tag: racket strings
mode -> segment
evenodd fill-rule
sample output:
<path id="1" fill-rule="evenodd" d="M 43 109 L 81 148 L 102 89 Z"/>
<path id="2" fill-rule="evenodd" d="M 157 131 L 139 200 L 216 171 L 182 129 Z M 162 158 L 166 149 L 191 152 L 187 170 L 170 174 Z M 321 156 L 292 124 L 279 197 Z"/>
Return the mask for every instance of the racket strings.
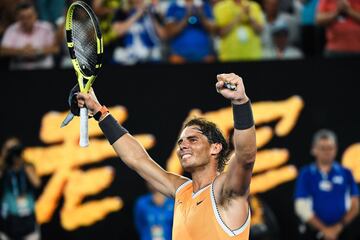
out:
<path id="1" fill-rule="evenodd" d="M 96 33 L 94 25 L 92 20 L 88 14 L 84 9 L 80 8 L 75 8 L 73 15 L 73 26 L 72 39 L 73 37 L 75 55 L 79 62 L 81 70 L 87 75 L 92 75 L 95 73 L 97 61 L 97 44 Z"/>

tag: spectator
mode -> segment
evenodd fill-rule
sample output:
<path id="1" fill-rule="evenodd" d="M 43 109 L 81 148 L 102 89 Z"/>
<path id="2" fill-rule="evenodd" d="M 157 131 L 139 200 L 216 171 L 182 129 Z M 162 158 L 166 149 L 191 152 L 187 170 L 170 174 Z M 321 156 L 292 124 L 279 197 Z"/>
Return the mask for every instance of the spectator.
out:
<path id="1" fill-rule="evenodd" d="M 299 15 L 301 38 L 301 46 L 302 50 L 306 57 L 317 57 L 322 56 L 325 42 L 324 30 L 323 27 L 316 25 L 316 11 L 318 4 L 319 0 L 297 0 L 296 2 L 298 14 Z"/>
<path id="2" fill-rule="evenodd" d="M 302 221 L 300 228 L 300 239 L 318 239 L 333 240 L 349 239 L 348 231 L 347 227 L 357 215 L 359 210 L 359 190 L 350 171 L 334 161 L 337 150 L 337 141 L 336 136 L 331 130 L 320 130 L 314 135 L 311 153 L 315 157 L 316 162 L 302 168 L 296 183 L 295 196 L 295 207 L 296 213 Z"/>
<path id="3" fill-rule="evenodd" d="M 166 39 L 166 33 L 164 28 L 160 22 L 158 15 L 154 12 L 151 3 L 150 5 L 146 4 L 144 0 L 131 0 L 131 5 L 128 14 L 121 10 L 116 13 L 113 24 L 113 28 L 119 38 L 123 38 L 123 47 L 117 47 L 114 52 L 113 59 L 115 62 L 125 64 L 134 64 L 140 62 L 158 62 L 162 60 L 162 45 L 161 40 Z"/>
<path id="4" fill-rule="evenodd" d="M 1 55 L 11 57 L 10 69 L 26 69 L 51 68 L 55 65 L 51 54 L 57 53 L 59 51 L 52 27 L 49 23 L 38 21 L 36 11 L 34 5 L 25 2 L 18 4 L 16 10 L 17 22 L 9 26 L 4 35 L 1 45 Z"/>
<path id="5" fill-rule="evenodd" d="M 316 19 L 318 24 L 325 26 L 326 32 L 326 39 L 325 56 L 329 57 L 333 57 L 360 56 L 360 2 L 357 0 L 320 0 Z"/>
<path id="6" fill-rule="evenodd" d="M 214 62 L 216 58 L 213 47 L 213 43 L 211 35 L 215 30 L 215 24 L 213 20 L 213 15 L 211 7 L 209 4 L 200 0 L 175 0 L 169 7 L 166 16 L 166 30 L 170 39 L 169 42 L 170 47 L 169 52 L 169 59 L 170 63 L 201 62 Z"/>
<path id="7" fill-rule="evenodd" d="M 279 0 L 263 0 L 263 6 L 265 17 L 265 22 L 264 29 L 262 33 L 262 40 L 263 48 L 271 48 L 273 44 L 273 39 L 272 41 L 273 33 L 273 29 L 276 25 L 283 24 L 287 25 L 288 36 L 288 40 L 290 45 L 297 46 L 299 43 L 299 26 L 296 17 L 286 12 L 281 11 L 279 7 Z"/>
<path id="8" fill-rule="evenodd" d="M 5 143 L 2 148 L 0 163 L 1 167 L 0 172 L 0 188 L 1 216 L 2 230 L 7 238 L 16 240 L 25 239 L 40 239 L 40 236 L 38 228 L 36 224 L 34 208 L 35 202 L 35 189 L 40 187 L 41 183 L 40 178 L 36 175 L 34 167 L 24 162 L 21 156 L 23 147 L 17 138 L 10 138 Z M 0 235 L 1 239 L 5 236 Z"/>
<path id="9" fill-rule="evenodd" d="M 259 4 L 251 0 L 224 0 L 217 3 L 214 8 L 214 12 L 216 23 L 219 28 L 218 32 L 220 37 L 219 46 L 219 51 L 218 53 L 220 61 L 256 60 L 260 59 L 262 56 L 261 35 L 264 25 L 264 16 Z"/>
<path id="10" fill-rule="evenodd" d="M 294 46 L 290 45 L 289 34 L 289 29 L 286 23 L 284 22 L 285 23 L 278 22 L 274 27 L 273 25 L 271 36 L 272 34 L 272 44 L 264 49 L 264 58 L 267 59 L 299 59 L 303 57 L 302 53 L 299 49 Z"/>
<path id="11" fill-rule="evenodd" d="M 171 240 L 173 219 L 174 200 L 166 197 L 159 192 L 157 192 L 149 183 L 147 185 L 151 193 L 139 197 L 136 203 L 134 211 L 135 224 L 136 228 L 141 240 Z"/>

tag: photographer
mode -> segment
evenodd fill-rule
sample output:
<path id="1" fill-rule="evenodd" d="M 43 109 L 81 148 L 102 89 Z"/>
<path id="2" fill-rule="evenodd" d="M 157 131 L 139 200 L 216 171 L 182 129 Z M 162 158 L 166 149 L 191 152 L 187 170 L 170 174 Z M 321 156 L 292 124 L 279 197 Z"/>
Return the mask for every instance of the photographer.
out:
<path id="1" fill-rule="evenodd" d="M 21 239 L 40 239 L 39 232 L 36 224 L 35 213 L 35 190 L 41 186 L 41 179 L 36 175 L 34 167 L 24 162 L 22 155 L 23 147 L 18 139 L 14 138 L 8 138 L 5 142 L 1 150 L 0 167 L 0 189 L 1 211 L 1 231 L 3 231 L 6 236 L 0 235 L 1 239 L 9 239 L 8 238 L 16 240 Z"/>

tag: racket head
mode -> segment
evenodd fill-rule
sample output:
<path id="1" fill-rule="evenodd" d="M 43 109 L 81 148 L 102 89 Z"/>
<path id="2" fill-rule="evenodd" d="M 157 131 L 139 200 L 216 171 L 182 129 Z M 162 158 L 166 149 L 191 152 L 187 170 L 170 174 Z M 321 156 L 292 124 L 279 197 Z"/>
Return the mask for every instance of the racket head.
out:
<path id="1" fill-rule="evenodd" d="M 102 65 L 103 49 L 103 41 L 98 19 L 89 5 L 82 1 L 77 1 L 72 3 L 67 11 L 66 20 L 66 28 L 67 44 L 72 62 L 74 68 L 77 74 L 81 92 L 88 92 Z M 83 80 L 88 80 L 84 87 Z"/>

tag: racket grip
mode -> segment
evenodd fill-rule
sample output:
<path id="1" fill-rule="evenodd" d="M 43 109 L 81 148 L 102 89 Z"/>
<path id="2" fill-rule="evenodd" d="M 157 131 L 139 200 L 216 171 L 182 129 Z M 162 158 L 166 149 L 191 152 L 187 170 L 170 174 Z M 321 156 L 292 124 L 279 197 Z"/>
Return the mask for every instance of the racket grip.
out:
<path id="1" fill-rule="evenodd" d="M 86 147 L 89 145 L 88 128 L 88 109 L 86 108 L 80 108 L 80 141 L 79 143 L 80 147 Z"/>
<path id="2" fill-rule="evenodd" d="M 224 87 L 230 90 L 235 91 L 236 91 L 237 87 L 237 86 L 227 82 L 224 82 Z"/>

